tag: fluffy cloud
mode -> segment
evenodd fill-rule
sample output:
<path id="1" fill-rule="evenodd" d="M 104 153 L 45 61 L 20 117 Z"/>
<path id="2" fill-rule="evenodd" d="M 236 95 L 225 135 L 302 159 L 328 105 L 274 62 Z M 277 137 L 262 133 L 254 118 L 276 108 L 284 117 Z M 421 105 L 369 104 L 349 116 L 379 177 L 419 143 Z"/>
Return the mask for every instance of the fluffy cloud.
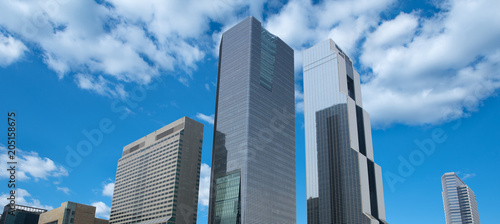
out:
<path id="1" fill-rule="evenodd" d="M 214 114 L 210 115 L 206 115 L 201 113 L 197 113 L 196 116 L 196 118 L 206 122 L 213 125 L 214 123 Z"/>
<path id="2" fill-rule="evenodd" d="M 53 208 L 52 206 L 44 205 L 41 204 L 39 200 L 32 197 L 29 193 L 29 192 L 24 189 L 20 188 L 16 189 L 16 204 L 32 207 L 44 209 L 48 210 L 52 210 Z M 0 201 L 4 201 L 4 202 L 0 204 L 5 205 L 7 205 L 10 201 L 6 198 L 11 197 L 9 193 L 4 194 L 3 192 L 0 197 Z"/>
<path id="3" fill-rule="evenodd" d="M 352 56 L 357 50 L 356 48 L 358 43 L 371 28 L 376 27 L 380 19 L 380 14 L 389 8 L 396 0 L 354 0 L 356 1 L 345 0 L 341 1 L 325 1 L 318 9 L 319 13 L 318 20 L 319 27 L 325 29 L 329 29 L 328 37 L 333 39 L 347 53 Z M 321 41 L 327 38 L 322 38 Z"/>
<path id="4" fill-rule="evenodd" d="M 345 0 L 337 1 L 324 1 L 318 4 L 314 4 L 310 1 L 298 0 L 292 0 L 281 9 L 279 13 L 270 16 L 265 25 L 268 30 L 278 36 L 298 52 L 328 38 L 332 38 L 348 53 L 355 52 L 355 48 L 366 32 L 371 28 L 375 27 L 380 19 L 380 13 L 388 8 L 395 0 L 379 0 L 375 1 L 365 0 L 359 0 L 349 1 Z M 301 66 L 301 54 L 295 54 L 295 66 L 296 70 L 300 70 Z"/>
<path id="5" fill-rule="evenodd" d="M 39 2 L 32 0 L 20 2 L 8 2 L 0 10 L 0 24 L 9 32 L 21 36 L 25 41 L 34 43 L 41 47 L 46 64 L 63 78 L 66 74 L 91 73 L 103 74 L 125 82 L 148 83 L 154 76 L 177 69 L 186 71 L 179 80 L 189 80 L 191 71 L 197 69 L 197 63 L 203 59 L 207 52 L 216 54 L 221 32 L 208 33 L 211 22 L 221 24 L 221 31 L 226 30 L 247 14 L 253 15 L 260 19 L 266 14 L 267 18 L 263 23 L 269 30 L 279 36 L 292 46 L 300 51 L 303 47 L 311 45 L 331 35 L 348 50 L 357 42 L 363 32 L 375 23 L 381 10 L 385 9 L 393 0 L 369 1 L 365 0 L 347 1 L 326 1 L 315 6 L 309 1 L 295 0 L 283 5 L 278 1 L 207 0 L 169 1 L 148 0 L 139 2 L 111 0 L 98 3 L 94 1 L 80 2 L 54 1 Z M 279 12 L 279 14 L 264 13 L 264 8 Z M 96 91 L 100 88 L 86 88 Z M 296 68 L 300 68 L 300 63 L 296 63 Z"/>
<path id="6" fill-rule="evenodd" d="M 30 152 L 24 151 L 17 149 L 16 152 L 17 156 L 16 161 L 17 161 L 18 169 L 16 172 L 16 178 L 21 181 L 29 179 L 34 178 L 35 181 L 42 179 L 46 180 L 50 177 L 56 177 L 67 176 L 68 172 L 63 166 L 55 164 L 55 162 L 48 158 L 39 156 L 38 153 L 32 151 Z M 4 168 L 8 168 L 8 158 L 4 157 L 0 157 L 0 162 Z M 8 150 L 4 145 L 0 145 L 0 153 L 6 155 Z M 5 172 L 0 173 L 0 178 L 9 178 L 9 174 Z"/>
<path id="7" fill-rule="evenodd" d="M 78 86 L 83 89 L 93 90 L 95 92 L 101 95 L 113 97 L 125 98 L 128 95 L 124 88 L 123 84 L 114 84 L 107 80 L 102 76 L 94 77 L 89 74 L 85 74 L 79 73 L 75 75 L 75 81 Z"/>
<path id="8" fill-rule="evenodd" d="M 314 15 L 314 7 L 309 1 L 291 1 L 283 7 L 279 13 L 271 16 L 265 25 L 268 30 L 282 39 L 288 44 L 295 48 L 301 47 L 305 43 L 317 41 L 317 35 L 318 30 L 315 30 L 315 17 L 311 17 Z"/>
<path id="9" fill-rule="evenodd" d="M 366 0 L 350 1 L 325 1 L 315 5 L 308 1 L 291 1 L 277 14 L 270 16 L 266 23 L 267 28 L 293 47 L 296 51 L 295 69 L 300 72 L 301 65 L 299 51 L 327 38 L 331 38 L 354 59 L 359 55 L 359 68 L 369 72 L 361 77 L 364 82 L 362 89 L 365 108 L 370 112 L 374 126 L 383 127 L 396 123 L 412 125 L 435 124 L 466 116 L 476 110 L 481 101 L 492 95 L 500 85 L 498 76 L 500 52 L 500 22 L 500 18 L 494 9 L 500 6 L 499 2 L 452 0 L 443 2 L 438 6 L 442 11 L 430 18 L 425 18 L 417 12 L 403 13 L 386 21 L 381 21 L 380 14 L 393 6 L 395 2 L 391 0 L 370 1 Z M 296 100 L 296 112 L 302 112 L 302 101 Z"/>
<path id="10" fill-rule="evenodd" d="M 441 13 L 426 19 L 418 17 L 418 13 L 407 14 L 403 13 L 391 20 L 383 22 L 375 31 L 368 35 L 363 47 L 361 58 L 362 65 L 370 69 L 374 72 L 364 78 L 363 95 L 365 108 L 370 112 L 374 126 L 385 126 L 395 123 L 401 123 L 410 125 L 429 124 L 436 124 L 465 116 L 476 110 L 481 101 L 493 94 L 500 85 L 500 77 L 498 72 L 500 68 L 500 16 L 494 9 L 500 7 L 500 2 L 490 1 L 468 1 L 456 0 L 446 2 L 441 5 Z"/>
<path id="11" fill-rule="evenodd" d="M 90 204 L 95 207 L 96 207 L 96 216 L 100 218 L 109 219 L 111 208 L 104 203 L 105 202 L 100 201 Z"/>
<path id="12" fill-rule="evenodd" d="M 204 163 L 201 165 L 200 172 L 200 178 L 199 199 L 199 204 L 202 206 L 208 206 L 209 202 L 210 186 L 210 178 L 211 170 L 210 166 Z"/>
<path id="13" fill-rule="evenodd" d="M 216 56 L 221 34 L 247 15 L 253 15 L 261 20 L 264 27 L 281 38 L 295 50 L 295 68 L 297 80 L 301 80 L 301 51 L 330 37 L 353 59 L 362 76 L 364 105 L 371 115 L 373 125 L 382 127 L 397 123 L 411 125 L 434 124 L 467 116 L 500 87 L 498 74 L 500 58 L 500 18 L 495 9 L 500 8 L 500 2 L 484 0 L 471 1 L 463 0 L 446 0 L 436 4 L 440 12 L 430 17 L 419 11 L 390 15 L 397 0 L 345 0 L 313 2 L 306 0 L 291 0 L 285 4 L 278 1 L 208 0 L 168 1 L 147 0 L 139 2 L 114 0 L 102 1 L 7 1 L 0 9 L 0 66 L 7 66 L 20 58 L 28 50 L 26 46 L 36 46 L 42 53 L 45 63 L 62 78 L 71 74 L 77 86 L 110 97 L 126 97 L 125 83 L 145 84 L 162 74 L 172 74 L 187 87 L 197 66 L 209 54 Z M 199 113 L 198 118 L 211 123 L 212 117 Z M 296 109 L 301 113 L 302 101 L 298 99 Z M 382 21 L 381 14 L 387 19 Z"/>
<path id="14" fill-rule="evenodd" d="M 375 31 L 370 34 L 369 39 L 365 43 L 365 50 L 371 50 L 375 47 L 386 47 L 399 46 L 405 44 L 411 40 L 419 23 L 418 21 L 418 17 L 416 14 L 412 14 L 400 13 L 397 17 L 392 20 L 386 21 L 381 24 Z M 369 54 L 365 51 L 364 55 Z"/>
<path id="15" fill-rule="evenodd" d="M 262 13 L 264 1 L 254 1 L 250 4 L 245 1 L 215 0 L 164 1 L 148 0 L 139 2 L 111 0 L 107 1 L 41 1 L 30 0 L 26 1 L 7 1 L 0 9 L 0 26 L 2 30 L 20 37 L 25 42 L 29 42 L 41 50 L 45 63 L 62 78 L 69 74 L 78 74 L 75 79 L 79 87 L 113 97 L 122 95 L 114 89 L 117 84 L 131 82 L 146 85 L 154 77 L 164 73 L 174 74 L 174 70 L 185 71 L 177 74 L 185 82 L 191 79 L 190 73 L 197 68 L 197 64 L 205 57 L 206 52 L 210 52 L 214 49 L 211 34 L 207 34 L 211 22 L 232 23 L 238 21 L 237 11 L 247 9 L 251 12 Z M 26 49 L 23 43 L 8 36 L 0 35 L 0 65 L 7 65 L 20 56 Z M 94 77 L 81 74 L 103 74 Z M 116 79 L 113 83 L 105 80 Z"/>
<path id="16" fill-rule="evenodd" d="M 303 90 L 302 90 L 300 85 L 295 85 L 295 109 L 297 113 L 303 113 L 304 111 L 304 99 Z"/>
<path id="17" fill-rule="evenodd" d="M 102 192 L 102 195 L 112 197 L 113 195 L 113 194 L 115 183 L 113 182 L 114 183 L 109 183 L 104 185 Z"/>
<path id="18" fill-rule="evenodd" d="M 16 39 L 11 36 L 6 36 L 0 33 L 0 66 L 4 67 L 9 65 L 16 61 L 23 56 L 25 51 L 27 51 L 27 47 L 19 40 Z"/>

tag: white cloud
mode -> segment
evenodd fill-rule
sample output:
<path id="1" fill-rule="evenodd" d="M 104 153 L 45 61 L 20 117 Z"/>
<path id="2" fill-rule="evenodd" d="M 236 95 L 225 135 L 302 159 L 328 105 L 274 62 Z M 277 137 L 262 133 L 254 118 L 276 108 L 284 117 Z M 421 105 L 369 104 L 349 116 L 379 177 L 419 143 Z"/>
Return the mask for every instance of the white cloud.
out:
<path id="1" fill-rule="evenodd" d="M 204 163 L 202 163 L 200 170 L 200 184 L 198 200 L 200 205 L 204 206 L 208 206 L 209 202 L 210 186 L 210 180 L 211 170 L 210 166 Z"/>
<path id="2" fill-rule="evenodd" d="M 318 22 L 320 28 L 329 30 L 328 37 L 333 39 L 345 52 L 352 56 L 357 50 L 356 48 L 358 43 L 371 28 L 376 27 L 380 19 L 380 14 L 389 8 L 396 0 L 356 0 L 352 1 L 348 0 L 342 0 L 340 1 L 325 1 L 318 9 Z M 325 37 L 316 42 L 326 39 Z"/>
<path id="3" fill-rule="evenodd" d="M 189 82 L 188 78 L 184 77 L 178 77 L 178 81 L 184 85 L 184 86 L 189 87 Z"/>
<path id="4" fill-rule="evenodd" d="M 113 195 L 114 188 L 115 184 L 114 182 L 106 184 L 105 184 L 102 191 L 102 195 L 112 197 Z"/>
<path id="5" fill-rule="evenodd" d="M 301 91 L 300 86 L 296 85 L 295 86 L 295 91 L 294 96 L 295 94 L 295 100 L 303 100 L 304 98 L 304 96 L 302 90 Z"/>
<path id="6" fill-rule="evenodd" d="M 28 50 L 24 43 L 19 40 L 18 40 L 11 36 L 5 35 L 4 35 L 0 33 L 0 66 L 4 67 L 9 65 L 13 63 L 22 57 L 27 50 Z"/>
<path id="7" fill-rule="evenodd" d="M 382 127 L 397 123 L 412 125 L 435 124 L 466 116 L 476 110 L 481 101 L 493 94 L 500 85 L 499 75 L 500 41 L 500 18 L 494 9 L 499 7 L 500 3 L 489 1 L 472 1 L 452 0 L 441 3 L 441 12 L 430 18 L 421 17 L 418 12 L 400 13 L 396 18 L 381 22 L 380 14 L 394 5 L 394 0 L 371 1 L 367 0 L 347 1 L 325 1 L 315 5 L 308 1 L 292 0 L 275 15 L 271 15 L 265 24 L 266 28 L 281 38 L 296 50 L 295 70 L 299 72 L 301 67 L 298 52 L 327 38 L 331 38 L 353 58 L 360 54 L 359 63 L 363 71 L 372 72 L 365 74 L 361 71 L 363 83 L 362 89 L 365 108 L 370 112 L 374 126 Z M 296 101 L 296 112 L 303 112 L 303 103 L 300 99 Z"/>
<path id="8" fill-rule="evenodd" d="M 349 55 L 353 55 L 356 51 L 356 45 L 365 32 L 371 27 L 373 27 L 376 25 L 375 20 L 371 20 L 374 19 L 365 16 L 361 16 L 356 18 L 347 18 L 329 32 L 328 37 L 333 39 L 341 48 L 345 52 Z"/>
<path id="9" fill-rule="evenodd" d="M 0 9 L 0 24 L 2 30 L 20 37 L 25 42 L 31 43 L 42 51 L 45 64 L 62 78 L 74 74 L 94 74 L 94 84 L 102 84 L 103 80 L 113 78 L 116 82 L 110 83 L 107 91 L 98 87 L 85 89 L 101 93 L 106 92 L 112 96 L 120 96 L 112 93 L 116 85 L 132 82 L 140 84 L 148 84 L 152 78 L 161 74 L 173 74 L 177 71 L 175 75 L 182 76 L 177 79 L 185 84 L 191 79 L 190 74 L 205 57 L 206 53 L 214 50 L 210 32 L 210 23 L 215 22 L 223 25 L 234 23 L 240 19 L 242 10 L 254 13 L 262 13 L 264 1 L 247 2 L 242 0 L 204 0 L 166 1 L 146 0 L 141 2 L 113 0 L 100 4 L 95 1 L 29 1 L 7 1 Z M 1 36 L 0 55 L 9 54 L 8 60 L 0 58 L 4 66 L 9 64 L 27 50 L 23 43 L 10 37 Z M 78 85 L 82 88 L 86 85 Z"/>
<path id="10" fill-rule="evenodd" d="M 70 193 L 70 189 L 66 187 L 61 187 L 57 186 L 56 189 L 63 192 L 67 195 L 71 194 Z"/>
<path id="11" fill-rule="evenodd" d="M 279 13 L 271 16 L 265 25 L 268 30 L 279 37 L 291 46 L 295 48 L 300 47 L 304 44 L 316 40 L 318 31 L 314 29 L 315 18 L 313 16 L 315 12 L 313 7 L 309 1 L 291 1 L 283 7 Z"/>
<path id="12" fill-rule="evenodd" d="M 89 74 L 85 74 L 79 73 L 75 75 L 75 81 L 78 86 L 83 89 L 92 90 L 101 95 L 112 97 L 118 97 L 123 99 L 127 97 L 128 93 L 124 90 L 124 86 L 121 84 L 113 84 L 102 76 L 94 77 Z"/>
<path id="13" fill-rule="evenodd" d="M 206 82 L 204 86 L 207 91 L 210 91 L 210 85 L 207 83 Z"/>
<path id="14" fill-rule="evenodd" d="M 418 16 L 415 14 L 400 13 L 397 17 L 392 20 L 386 21 L 381 24 L 374 32 L 370 34 L 370 38 L 368 40 L 365 44 L 368 50 L 372 49 L 368 47 L 379 46 L 377 47 L 397 46 L 405 44 L 409 42 L 413 36 L 418 25 L 419 25 Z"/>
<path id="15" fill-rule="evenodd" d="M 297 0 L 292 0 L 285 5 L 277 14 L 271 15 L 264 25 L 269 31 L 282 39 L 295 50 L 295 71 L 300 72 L 302 65 L 302 58 L 301 51 L 328 38 L 333 38 L 338 45 L 346 52 L 350 54 L 357 52 L 356 46 L 359 42 L 370 29 L 377 26 L 377 24 L 380 20 L 380 13 L 387 9 L 396 0 L 357 0 L 349 1 L 345 0 L 337 1 L 324 1 L 318 4 L 314 5 L 309 1 Z"/>
<path id="16" fill-rule="evenodd" d="M 303 79 L 302 75 L 302 52 L 303 51 L 294 49 L 294 65 L 295 75 L 294 73 L 295 80 L 296 82 Z"/>
<path id="17" fill-rule="evenodd" d="M 206 115 L 201 113 L 197 113 L 196 115 L 196 119 L 197 118 L 210 124 L 214 124 L 214 117 L 213 113 L 212 115 Z"/>
<path id="18" fill-rule="evenodd" d="M 463 174 L 461 179 L 464 181 L 467 179 L 477 176 L 476 175 L 475 173 L 465 173 Z"/>
<path id="19" fill-rule="evenodd" d="M 299 85 L 295 85 L 295 111 L 298 113 L 303 113 L 304 111 L 304 96 L 301 87 Z"/>
<path id="20" fill-rule="evenodd" d="M 17 188 L 15 194 L 16 200 L 16 204 L 32 207 L 44 209 L 48 210 L 52 210 L 53 208 L 52 206 L 44 205 L 41 204 L 39 200 L 32 197 L 26 189 Z M 0 197 L 0 201 L 4 201 L 4 202 L 0 204 L 5 205 L 6 205 L 11 202 L 6 198 L 10 198 L 10 192 L 6 193 L 2 193 Z"/>
<path id="21" fill-rule="evenodd" d="M 95 207 L 96 207 L 96 217 L 107 219 L 109 220 L 109 219 L 111 208 L 104 203 L 105 202 L 100 201 L 90 204 Z"/>
<path id="22" fill-rule="evenodd" d="M 34 178 L 35 181 L 42 179 L 46 180 L 50 177 L 55 177 L 68 176 L 68 171 L 64 167 L 60 165 L 56 165 L 55 162 L 48 158 L 39 156 L 38 153 L 32 151 L 30 152 L 24 151 L 17 149 L 16 152 L 16 156 L 17 165 L 16 178 L 21 181 L 29 179 Z M 9 166 L 8 162 L 9 162 L 8 158 L 4 156 L 5 157 L 0 157 L 0 162 L 4 168 L 8 168 Z M 6 155 L 8 150 L 4 145 L 0 145 L 0 153 Z M 0 178 L 9 178 L 9 174 L 6 172 L 0 172 Z"/>
<path id="23" fill-rule="evenodd" d="M 457 176 L 458 175 L 464 182 L 467 179 L 469 179 L 476 176 L 476 173 L 471 173 L 467 171 L 466 172 L 458 171 L 459 172 L 455 172 Z"/>
<path id="24" fill-rule="evenodd" d="M 447 0 L 439 3 L 440 12 L 433 16 L 422 16 L 420 12 L 401 13 L 395 18 L 381 21 L 381 13 L 390 16 L 395 0 L 351 0 L 323 1 L 316 3 L 306 0 L 291 0 L 286 3 L 234 0 L 204 0 L 166 1 L 146 0 L 142 2 L 110 0 L 108 6 L 91 1 L 67 1 L 61 4 L 46 5 L 53 1 L 41 2 L 31 0 L 27 1 L 7 1 L 0 9 L 0 26 L 6 34 L 0 36 L 0 49 L 8 47 L 9 57 L 14 61 L 23 55 L 28 46 L 37 46 L 42 52 L 45 63 L 62 78 L 71 74 L 79 87 L 110 97 L 124 97 L 126 83 L 146 84 L 161 74 L 175 75 L 177 80 L 187 86 L 194 78 L 192 74 L 209 54 L 217 56 L 221 34 L 249 14 L 261 19 L 263 26 L 282 39 L 295 50 L 295 63 L 296 79 L 300 80 L 302 50 L 330 37 L 353 58 L 362 75 L 362 89 L 365 107 L 371 115 L 374 126 L 382 127 L 397 123 L 412 125 L 434 124 L 466 116 L 477 109 L 483 100 L 492 95 L 500 85 L 499 77 L 500 59 L 500 15 L 496 12 L 500 5 L 499 1 L 479 0 L 475 1 Z M 299 99 L 296 103 L 297 112 L 301 110 L 303 103 Z M 7 65 L 13 62 L 0 58 L 0 63 Z M 213 23 L 221 27 L 217 30 L 210 30 Z M 210 123 L 210 116 L 198 114 Z M 265 13 L 263 8 L 272 9 Z"/>
<path id="25" fill-rule="evenodd" d="M 296 102 L 295 107 L 296 112 L 299 113 L 303 113 L 304 111 L 304 101 L 298 101 L 300 102 Z"/>
<path id="26" fill-rule="evenodd" d="M 410 125 L 433 124 L 444 122 L 469 115 L 471 111 L 475 111 L 482 100 L 494 94 L 495 90 L 500 87 L 500 41 L 500 16 L 495 9 L 500 7 L 500 2 L 494 1 L 466 1 L 454 0 L 441 5 L 442 12 L 428 19 L 418 18 L 416 13 L 408 14 L 402 13 L 393 20 L 385 21 L 372 33 L 368 35 L 363 47 L 361 58 L 363 65 L 372 69 L 373 73 L 363 79 L 368 80 L 362 87 L 365 108 L 370 112 L 374 126 L 386 126 L 395 123 L 401 123 Z"/>

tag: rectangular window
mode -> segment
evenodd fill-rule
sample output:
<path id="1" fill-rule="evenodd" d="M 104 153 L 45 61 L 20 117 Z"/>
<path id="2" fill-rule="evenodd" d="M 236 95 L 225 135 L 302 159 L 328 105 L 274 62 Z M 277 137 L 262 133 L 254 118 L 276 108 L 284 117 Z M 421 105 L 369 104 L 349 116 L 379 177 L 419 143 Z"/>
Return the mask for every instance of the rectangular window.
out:
<path id="1" fill-rule="evenodd" d="M 162 138 L 171 134 L 172 132 L 173 134 L 174 128 L 170 128 L 172 129 L 169 129 L 161 133 L 156 136 L 156 141 Z"/>
<path id="2" fill-rule="evenodd" d="M 240 223 L 240 174 L 239 170 L 231 172 L 224 176 L 220 177 L 216 179 L 215 199 L 214 214 L 215 223 Z"/>
<path id="3" fill-rule="evenodd" d="M 369 185 L 370 195 L 371 215 L 377 219 L 378 220 L 379 220 L 378 211 L 378 203 L 376 186 L 375 171 L 374 162 L 367 158 L 368 168 Z"/>
<path id="4" fill-rule="evenodd" d="M 356 107 L 357 126 L 358 134 L 358 141 L 359 149 L 360 153 L 366 156 L 366 140 L 364 127 L 363 110 L 361 107 L 357 106 Z"/>
<path id="5" fill-rule="evenodd" d="M 349 97 L 350 97 L 354 100 L 356 100 L 355 96 L 354 83 L 353 79 L 351 77 L 347 76 L 347 81 L 348 93 Z"/>

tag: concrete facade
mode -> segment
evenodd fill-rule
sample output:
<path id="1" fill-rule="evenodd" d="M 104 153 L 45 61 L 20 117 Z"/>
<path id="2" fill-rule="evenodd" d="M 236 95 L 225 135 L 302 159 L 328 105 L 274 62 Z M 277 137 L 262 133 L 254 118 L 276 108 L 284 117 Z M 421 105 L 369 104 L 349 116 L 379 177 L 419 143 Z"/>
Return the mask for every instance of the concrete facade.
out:
<path id="1" fill-rule="evenodd" d="M 61 207 L 51 210 L 41 214 L 39 218 L 38 224 L 109 224 L 108 220 L 100 219 L 95 217 L 96 207 L 77 203 L 71 202 L 65 202 L 61 204 Z"/>
<path id="2" fill-rule="evenodd" d="M 110 223 L 116 224 L 135 223 L 196 223 L 202 147 L 203 135 L 203 124 L 186 117 L 184 117 L 131 143 L 123 148 L 122 158 L 118 162 L 118 164 L 110 216 Z"/>

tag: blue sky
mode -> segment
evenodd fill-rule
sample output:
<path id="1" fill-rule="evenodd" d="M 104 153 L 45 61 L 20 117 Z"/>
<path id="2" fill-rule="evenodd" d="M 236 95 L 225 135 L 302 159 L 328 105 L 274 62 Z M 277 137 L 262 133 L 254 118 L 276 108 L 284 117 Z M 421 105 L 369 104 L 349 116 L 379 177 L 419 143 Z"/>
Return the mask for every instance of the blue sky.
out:
<path id="1" fill-rule="evenodd" d="M 96 205 L 99 217 L 108 217 L 117 162 L 125 145 L 183 116 L 189 116 L 205 124 L 198 223 L 206 223 L 209 171 L 211 155 L 219 40 L 222 33 L 242 19 L 251 15 L 262 21 L 263 26 L 295 49 L 297 162 L 297 223 L 306 223 L 305 171 L 301 51 L 330 37 L 353 59 L 356 69 L 362 76 L 363 105 L 371 116 L 375 160 L 383 169 L 387 222 L 392 223 L 445 223 L 440 178 L 446 172 L 456 172 L 476 193 L 481 220 L 485 223 L 495 223 L 500 197 L 496 189 L 500 188 L 498 142 L 500 70 L 500 2 L 487 0 L 402 1 L 390 0 L 316 1 L 232 1 L 228 0 L 168 1 L 137 1 L 109 0 L 71 2 L 59 0 L 38 1 L 5 1 L 0 9 L 0 86 L 2 90 L 0 112 L 7 118 L 7 112 L 15 111 L 17 115 L 17 145 L 19 149 L 18 203 L 37 207 L 54 208 L 67 201 Z M 0 162 L 6 163 L 6 140 L 0 143 Z M 102 133 L 102 138 L 92 140 L 84 133 Z M 2 199 L 9 190 L 6 185 L 0 189 Z M 0 180 L 7 181 L 7 170 L 0 173 Z M 0 136 L 7 136 L 5 124 L 0 130 Z M 101 129 L 101 123 L 109 123 L 110 130 Z"/>

